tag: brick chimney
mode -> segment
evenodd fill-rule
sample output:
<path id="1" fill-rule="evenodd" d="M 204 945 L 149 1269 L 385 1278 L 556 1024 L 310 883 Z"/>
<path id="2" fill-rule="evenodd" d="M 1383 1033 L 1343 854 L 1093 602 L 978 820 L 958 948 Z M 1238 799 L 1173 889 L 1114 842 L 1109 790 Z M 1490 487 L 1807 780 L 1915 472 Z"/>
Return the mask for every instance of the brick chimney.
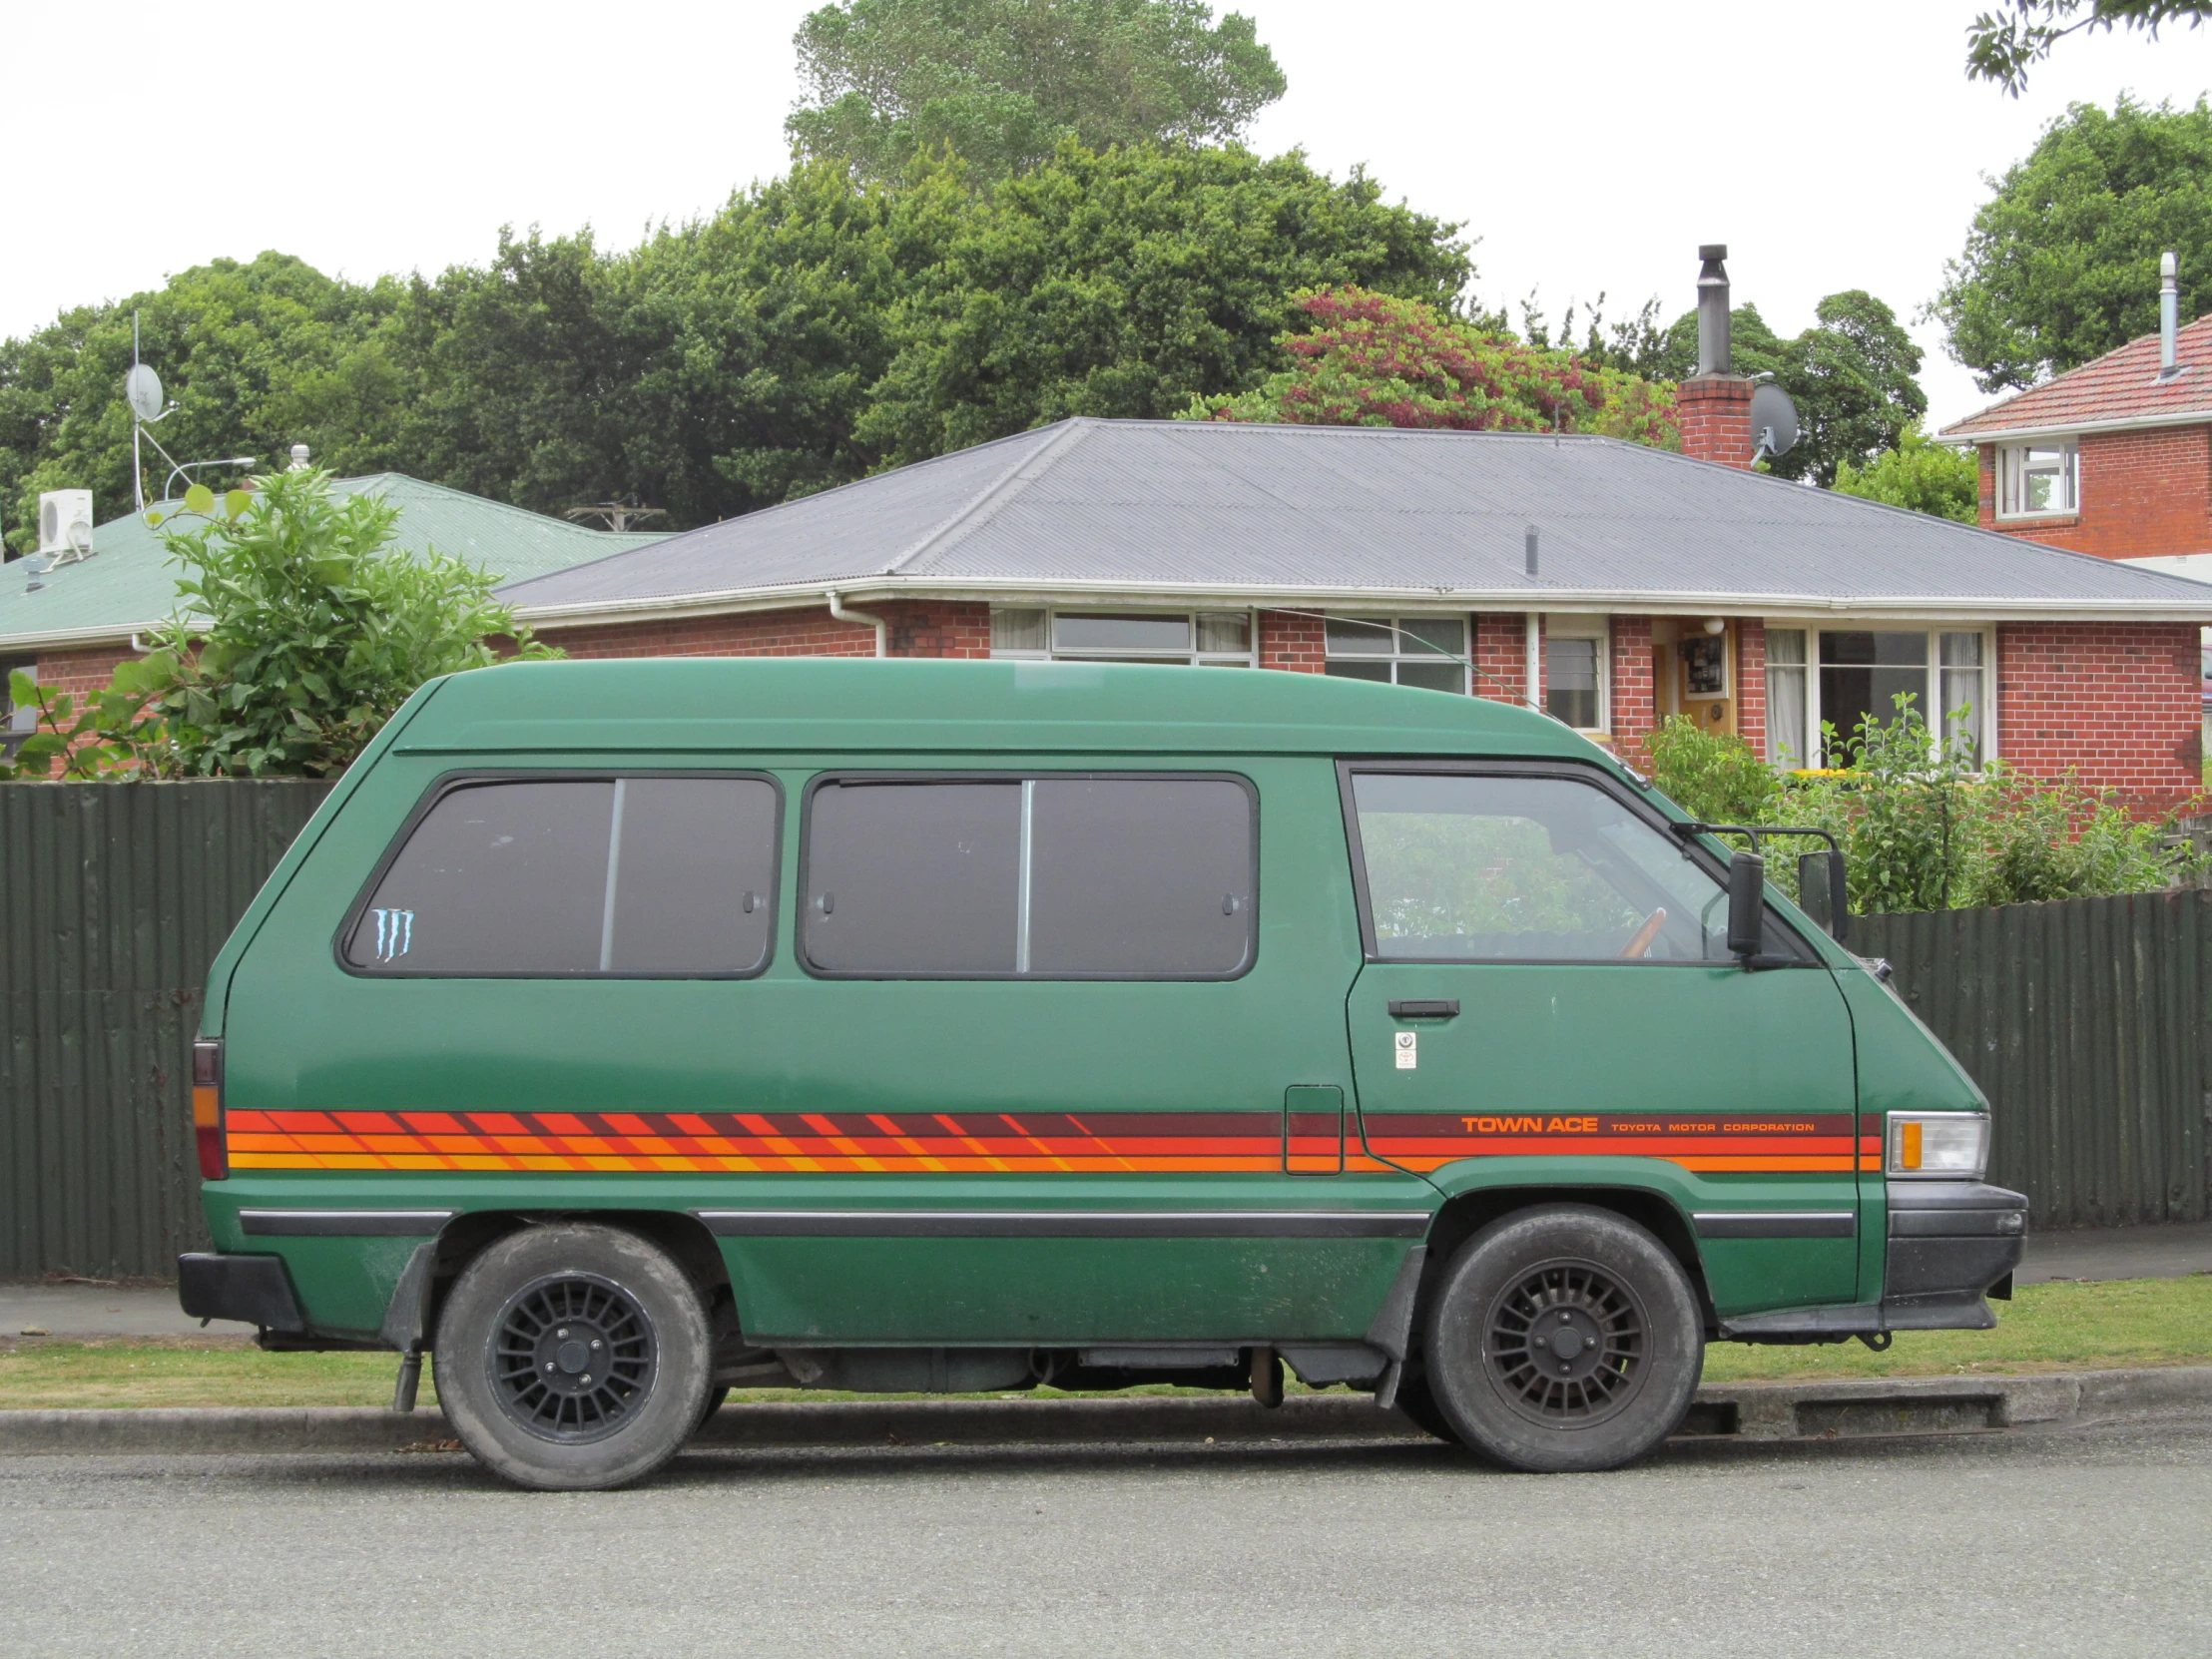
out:
<path id="1" fill-rule="evenodd" d="M 1754 382 L 1731 371 L 1730 286 L 1725 267 L 1726 245 L 1703 245 L 1698 251 L 1702 263 L 1698 282 L 1698 366 L 1696 374 L 1677 386 L 1678 417 L 1685 455 L 1744 469 L 1751 467 L 1755 449 L 1750 410 Z"/>

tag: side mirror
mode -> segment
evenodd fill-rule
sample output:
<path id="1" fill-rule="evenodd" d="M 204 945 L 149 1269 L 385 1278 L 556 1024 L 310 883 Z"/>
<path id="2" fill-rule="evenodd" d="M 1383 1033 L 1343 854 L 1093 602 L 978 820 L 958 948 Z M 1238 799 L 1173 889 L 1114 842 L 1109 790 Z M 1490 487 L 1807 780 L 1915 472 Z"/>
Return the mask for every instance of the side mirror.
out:
<path id="1" fill-rule="evenodd" d="M 1801 855 L 1799 861 L 1800 906 L 1840 943 L 1847 937 L 1849 916 L 1847 868 L 1844 854 L 1840 850 L 1823 850 Z"/>
<path id="2" fill-rule="evenodd" d="M 1759 853 L 1738 850 L 1732 856 L 1729 869 L 1728 946 L 1732 953 L 1744 957 L 1755 957 L 1763 954 L 1765 859 Z"/>

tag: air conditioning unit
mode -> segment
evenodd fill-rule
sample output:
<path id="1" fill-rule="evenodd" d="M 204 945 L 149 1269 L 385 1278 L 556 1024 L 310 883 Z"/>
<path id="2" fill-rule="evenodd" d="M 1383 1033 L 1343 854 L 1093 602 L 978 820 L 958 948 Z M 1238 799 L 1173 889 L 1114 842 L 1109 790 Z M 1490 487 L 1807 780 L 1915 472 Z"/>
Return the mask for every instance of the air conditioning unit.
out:
<path id="1" fill-rule="evenodd" d="M 39 505 L 39 555 L 50 559 L 50 566 L 89 557 L 93 551 L 93 493 L 86 488 L 42 492 Z"/>

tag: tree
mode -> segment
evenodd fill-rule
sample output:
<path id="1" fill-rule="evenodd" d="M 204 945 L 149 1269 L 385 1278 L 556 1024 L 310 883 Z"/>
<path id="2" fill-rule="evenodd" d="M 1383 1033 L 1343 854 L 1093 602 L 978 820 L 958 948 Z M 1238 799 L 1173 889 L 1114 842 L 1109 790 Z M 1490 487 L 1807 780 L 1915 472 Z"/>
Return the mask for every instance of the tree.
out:
<path id="1" fill-rule="evenodd" d="M 2000 0 L 1996 10 L 1978 15 L 1968 27 L 1967 77 L 1994 83 L 2015 98 L 2023 90 L 2029 66 L 2046 58 L 2059 41 L 2075 33 L 2142 29 L 2155 41 L 2161 24 L 2185 20 L 2193 30 L 2212 12 L 2212 5 L 2196 0 Z"/>
<path id="2" fill-rule="evenodd" d="M 299 440 L 320 448 L 330 440 L 314 411 L 334 416 L 328 382 L 352 348 L 375 333 L 401 301 L 401 285 L 387 277 L 365 286 L 327 277 L 293 257 L 268 252 L 249 263 L 221 259 L 171 276 L 162 287 L 110 303 L 75 307 L 29 336 L 0 342 L 0 512 L 12 553 L 34 548 L 36 500 L 40 490 L 89 487 L 102 514 L 125 509 L 132 500 L 132 418 L 122 390 L 132 359 L 133 311 L 140 311 L 144 359 L 157 365 L 178 409 L 150 431 L 180 462 L 249 454 L 268 467 Z M 148 499 L 159 496 L 170 468 L 151 445 L 145 451 Z M 372 414 L 346 411 L 341 423 L 353 429 L 389 421 L 389 398 Z M 200 470 L 192 475 L 220 489 L 254 469 Z M 368 388 L 371 405 L 386 388 Z"/>
<path id="3" fill-rule="evenodd" d="M 2110 113 L 2079 103 L 2045 127 L 2031 153 L 1998 179 L 1984 180 L 1993 195 L 1975 214 L 1962 254 L 1945 266 L 1945 280 L 1929 311 L 1945 325 L 1949 354 L 1971 369 L 1982 391 L 2023 388 L 2088 361 L 2158 327 L 2159 255 L 2178 252 L 2181 316 L 2194 318 L 2212 297 L 2212 204 L 2203 183 L 2212 170 L 2212 110 L 2201 97 L 2191 109 L 2147 108 L 2122 95 Z"/>
<path id="4" fill-rule="evenodd" d="M 147 660 L 122 664 L 109 688 L 80 703 L 19 678 L 12 693 L 40 705 L 42 730 L 23 742 L 16 762 L 23 776 L 45 777 L 58 757 L 74 776 L 332 776 L 344 770 L 413 691 L 430 678 L 490 664 L 502 656 L 553 657 L 491 592 L 500 577 L 433 551 L 413 556 L 392 552 L 398 510 L 367 494 L 332 500 L 327 471 L 303 469 L 273 474 L 230 512 L 217 514 L 209 492 L 199 489 L 167 539 L 189 612 L 164 625 Z"/>
<path id="5" fill-rule="evenodd" d="M 1073 415 L 1167 418 L 1191 400 L 1249 390 L 1289 361 L 1277 339 L 1296 321 L 1298 291 L 1346 283 L 1447 306 L 1472 274 L 1454 227 L 1382 202 L 1380 187 L 1357 171 L 1342 184 L 1314 171 L 1297 152 L 1265 162 L 1240 149 L 1131 149 L 1091 153 L 1069 141 L 1040 169 L 1005 183 L 964 211 L 945 253 L 898 310 L 899 348 L 858 425 L 858 439 L 885 465 L 915 460 Z"/>
<path id="6" fill-rule="evenodd" d="M 1847 459 L 1840 463 L 1834 487 L 1836 491 L 1965 523 L 1978 521 L 1979 462 L 1975 453 L 1935 442 L 1914 425 L 1901 431 L 1897 446 L 1879 455 L 1862 468 Z"/>
<path id="7" fill-rule="evenodd" d="M 1308 333 L 1286 333 L 1277 341 L 1295 362 L 1247 393 L 1229 397 L 1194 397 L 1179 419 L 1451 428 L 1470 430 L 1599 432 L 1668 447 L 1680 441 L 1668 392 L 1619 371 L 1593 367 L 1564 352 L 1522 343 L 1505 334 L 1444 316 L 1429 304 L 1349 287 L 1303 293 L 1297 302 L 1316 325 Z"/>
<path id="8" fill-rule="evenodd" d="M 843 160 L 864 176 L 896 180 L 914 155 L 951 149 L 986 183 L 1039 165 L 1070 137 L 1091 149 L 1151 142 L 1218 144 L 1238 139 L 1258 111 L 1282 96 L 1286 81 L 1250 19 L 1231 12 L 1217 24 L 1206 0 L 838 0 L 809 15 L 794 38 L 809 96 L 789 118 L 786 130 L 801 153 Z"/>
<path id="9" fill-rule="evenodd" d="M 1831 485 L 1845 461 L 1860 466 L 1898 442 L 1900 432 L 1926 414 L 1927 400 L 1916 378 L 1924 357 L 1890 307 L 1864 290 L 1846 290 L 1826 296 L 1816 306 L 1816 323 L 1789 341 L 1776 335 L 1750 303 L 1732 310 L 1732 369 L 1739 374 L 1773 374 L 1798 407 L 1802 437 L 1791 451 L 1766 463 L 1777 475 Z M 1681 379 L 1694 374 L 1697 361 L 1695 310 L 1680 316 L 1667 331 L 1653 367 L 1666 378 Z"/>

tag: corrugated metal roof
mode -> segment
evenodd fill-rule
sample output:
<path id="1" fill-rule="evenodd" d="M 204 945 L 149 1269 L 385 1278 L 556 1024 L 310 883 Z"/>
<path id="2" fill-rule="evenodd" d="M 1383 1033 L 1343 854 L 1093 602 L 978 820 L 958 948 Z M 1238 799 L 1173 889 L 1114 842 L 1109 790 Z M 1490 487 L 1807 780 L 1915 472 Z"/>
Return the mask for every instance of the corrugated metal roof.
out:
<path id="1" fill-rule="evenodd" d="M 1948 439 L 1984 438 L 2011 431 L 2045 431 L 2070 427 L 2171 422 L 2197 413 L 2212 423 L 2212 315 L 2178 328 L 2176 357 L 2183 371 L 2167 381 L 2158 379 L 2161 356 L 2160 335 L 2149 333 L 2044 383 L 1999 402 L 1943 429 L 1939 435 Z"/>
<path id="2" fill-rule="evenodd" d="M 20 561 L 0 568 L 0 646 L 15 650 L 34 645 L 118 638 L 155 626 L 176 611 L 179 568 L 170 562 L 159 531 L 134 512 L 96 527 L 92 558 L 48 572 L 39 591 L 29 591 L 30 578 Z M 386 473 L 332 481 L 334 495 L 377 495 L 400 509 L 396 548 L 412 555 L 433 548 L 516 581 L 546 575 L 614 552 L 635 549 L 667 538 L 665 532 L 608 533 L 400 474 Z M 163 512 L 181 510 L 182 502 L 163 502 Z"/>
<path id="3" fill-rule="evenodd" d="M 1242 595 L 1261 601 L 1321 595 L 1495 603 L 1501 609 L 1736 603 L 1783 610 L 1924 605 L 2043 614 L 2212 616 L 2212 597 L 2202 585 L 1870 502 L 1601 437 L 1079 419 L 1017 435 L 501 590 L 537 621 L 762 602 L 843 586 L 862 596 L 957 592 Z M 1540 576 L 1523 574 L 1523 534 L 1531 523 L 1540 530 Z"/>

